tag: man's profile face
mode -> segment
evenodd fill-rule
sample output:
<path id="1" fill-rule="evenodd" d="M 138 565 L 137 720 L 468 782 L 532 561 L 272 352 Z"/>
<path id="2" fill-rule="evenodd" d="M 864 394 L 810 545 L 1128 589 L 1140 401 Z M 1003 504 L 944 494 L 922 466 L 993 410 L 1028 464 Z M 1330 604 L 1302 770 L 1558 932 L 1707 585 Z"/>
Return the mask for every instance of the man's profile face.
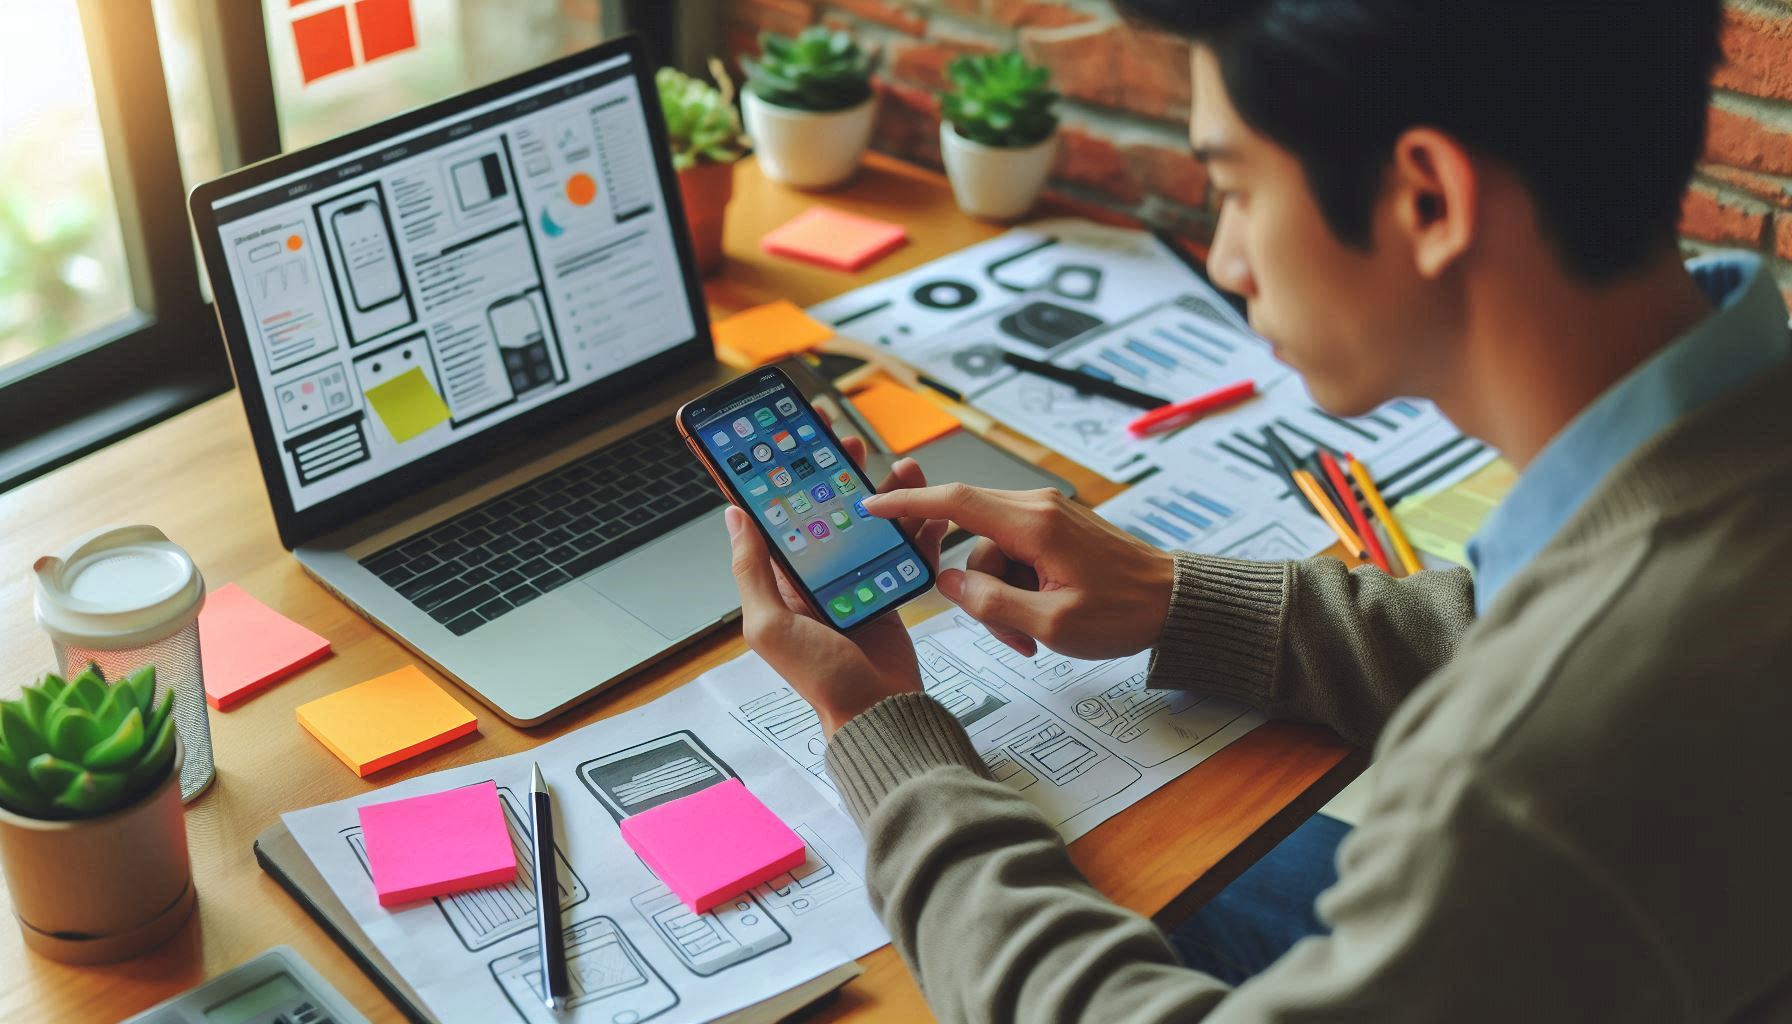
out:
<path id="1" fill-rule="evenodd" d="M 1214 283 L 1247 299 L 1251 325 L 1274 345 L 1277 357 L 1301 374 L 1317 403 L 1336 415 L 1359 415 L 1400 394 L 1423 393 L 1411 388 L 1420 371 L 1419 326 L 1401 317 L 1417 281 L 1409 262 L 1402 268 L 1396 246 L 1374 245 L 1367 252 L 1348 246 L 1334 235 L 1315 199 L 1299 161 L 1292 153 L 1251 128 L 1232 106 L 1217 59 L 1207 47 L 1195 47 L 1190 138 L 1196 155 L 1205 161 L 1221 213 L 1207 264 Z M 1376 236 L 1381 237 L 1388 215 L 1377 203 Z"/>

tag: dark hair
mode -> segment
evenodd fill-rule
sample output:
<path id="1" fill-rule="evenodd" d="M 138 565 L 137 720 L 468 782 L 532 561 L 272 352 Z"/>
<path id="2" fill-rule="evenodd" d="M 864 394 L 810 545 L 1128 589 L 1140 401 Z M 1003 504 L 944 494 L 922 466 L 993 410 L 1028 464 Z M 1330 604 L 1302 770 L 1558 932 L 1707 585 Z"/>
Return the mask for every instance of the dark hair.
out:
<path id="1" fill-rule="evenodd" d="M 1360 248 L 1369 244 L 1370 214 L 1399 134 L 1421 124 L 1446 132 L 1471 151 L 1510 167 L 1533 193 L 1543 228 L 1573 274 L 1597 283 L 1631 272 L 1675 236 L 1682 198 L 1704 141 L 1710 77 L 1718 61 L 1722 0 L 1117 0 L 1126 15 L 1206 44 L 1215 53 L 1232 104 L 1251 127 L 1295 154 L 1334 234 Z"/>

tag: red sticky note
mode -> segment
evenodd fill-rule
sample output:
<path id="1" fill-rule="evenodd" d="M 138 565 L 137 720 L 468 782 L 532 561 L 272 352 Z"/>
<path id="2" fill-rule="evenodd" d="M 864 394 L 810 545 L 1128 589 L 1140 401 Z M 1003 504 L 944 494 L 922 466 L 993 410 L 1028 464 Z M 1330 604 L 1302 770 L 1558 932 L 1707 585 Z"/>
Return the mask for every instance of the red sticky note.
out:
<path id="1" fill-rule="evenodd" d="M 804 863 L 805 843 L 737 779 L 731 779 L 622 820 L 621 836 L 665 885 L 694 913 L 703 913 L 728 898 Z"/>
<path id="2" fill-rule="evenodd" d="M 347 9 L 342 6 L 293 19 L 292 28 L 303 80 L 308 84 L 324 76 L 352 67 L 355 63 L 350 40 Z"/>
<path id="3" fill-rule="evenodd" d="M 472 786 L 358 808 L 365 849 L 380 905 L 389 906 L 512 881 L 516 873 L 516 851 L 493 781 Z"/>
<path id="4" fill-rule="evenodd" d="M 411 0 L 358 0 L 354 5 L 355 20 L 359 29 L 363 60 L 370 61 L 394 53 L 415 48 L 417 44 L 411 4 Z"/>
<path id="5" fill-rule="evenodd" d="M 267 607 L 233 583 L 208 595 L 199 617 L 199 629 L 203 679 L 208 703 L 219 710 L 228 710 L 302 668 L 324 658 L 330 651 L 330 642 Z"/>
<path id="6" fill-rule="evenodd" d="M 829 268 L 855 272 L 895 250 L 907 241 L 906 230 L 901 225 L 860 216 L 816 205 L 763 237 L 762 246 L 768 253 L 811 262 Z"/>

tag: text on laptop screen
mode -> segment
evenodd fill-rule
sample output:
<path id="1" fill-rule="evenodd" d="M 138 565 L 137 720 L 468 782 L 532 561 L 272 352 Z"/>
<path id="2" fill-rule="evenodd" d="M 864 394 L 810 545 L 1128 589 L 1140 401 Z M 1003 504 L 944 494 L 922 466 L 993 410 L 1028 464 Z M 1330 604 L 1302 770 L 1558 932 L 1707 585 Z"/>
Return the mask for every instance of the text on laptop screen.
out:
<path id="1" fill-rule="evenodd" d="M 330 499 L 533 408 L 688 341 L 695 330 L 636 79 L 623 57 L 538 85 L 214 203 L 224 257 L 296 511 Z"/>

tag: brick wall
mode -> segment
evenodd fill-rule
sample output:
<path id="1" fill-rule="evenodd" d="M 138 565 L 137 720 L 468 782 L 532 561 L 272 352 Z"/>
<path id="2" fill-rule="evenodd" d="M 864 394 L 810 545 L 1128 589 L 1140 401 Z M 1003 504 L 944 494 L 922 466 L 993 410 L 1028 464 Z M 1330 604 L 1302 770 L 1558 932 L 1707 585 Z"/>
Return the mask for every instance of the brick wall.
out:
<path id="1" fill-rule="evenodd" d="M 877 148 L 937 168 L 940 91 L 946 63 L 960 53 L 1020 48 L 1029 58 L 1053 68 L 1055 84 L 1065 94 L 1062 141 L 1052 189 L 1205 238 L 1212 228 L 1205 173 L 1187 154 L 1186 123 L 1190 98 L 1187 49 L 1179 40 L 1122 25 L 1104 0 L 725 0 L 724 44 L 731 55 L 754 51 L 761 28 L 789 34 L 819 20 L 845 27 L 884 50 Z M 1706 159 L 1686 200 L 1682 230 L 1689 252 L 1718 246 L 1752 248 L 1772 256 L 1782 286 L 1792 298 L 1792 0 L 1732 0 L 1723 43 L 1728 63 L 1718 72 Z"/>

